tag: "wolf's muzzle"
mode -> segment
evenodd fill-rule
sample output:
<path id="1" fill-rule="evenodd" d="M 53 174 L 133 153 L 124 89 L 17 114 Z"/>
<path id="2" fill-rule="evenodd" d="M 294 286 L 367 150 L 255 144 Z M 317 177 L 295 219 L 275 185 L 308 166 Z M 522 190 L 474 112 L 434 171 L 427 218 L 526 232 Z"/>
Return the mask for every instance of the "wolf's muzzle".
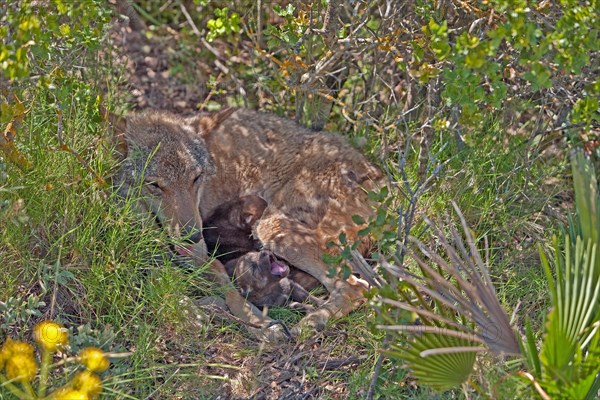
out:
<path id="1" fill-rule="evenodd" d="M 197 231 L 191 235 L 187 237 L 187 241 L 191 243 L 196 243 L 200 242 L 203 238 L 202 233 L 201 231 Z"/>

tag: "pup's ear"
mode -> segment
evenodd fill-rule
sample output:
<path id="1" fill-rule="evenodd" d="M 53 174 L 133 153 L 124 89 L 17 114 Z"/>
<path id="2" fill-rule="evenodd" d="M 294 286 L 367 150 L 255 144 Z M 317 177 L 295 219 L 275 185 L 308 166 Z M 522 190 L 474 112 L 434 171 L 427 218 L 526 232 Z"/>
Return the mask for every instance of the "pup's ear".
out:
<path id="1" fill-rule="evenodd" d="M 110 136 L 112 136 L 112 141 L 115 147 L 119 161 L 127 157 L 128 147 L 125 137 L 125 134 L 127 126 L 126 118 L 117 115 L 109 111 L 100 103 L 99 109 L 102 119 L 107 122 L 107 126 Z"/>
<path id="2" fill-rule="evenodd" d="M 232 115 L 235 109 L 230 107 L 226 107 L 221 110 L 217 112 L 209 114 L 202 115 L 197 118 L 196 126 L 198 133 L 202 136 L 206 136 L 208 135 L 228 118 Z"/>

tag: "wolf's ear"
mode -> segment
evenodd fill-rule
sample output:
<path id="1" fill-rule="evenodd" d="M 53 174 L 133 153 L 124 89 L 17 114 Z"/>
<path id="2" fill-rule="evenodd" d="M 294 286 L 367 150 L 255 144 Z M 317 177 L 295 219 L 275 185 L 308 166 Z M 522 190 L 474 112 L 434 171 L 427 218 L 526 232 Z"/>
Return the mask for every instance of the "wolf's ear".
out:
<path id="1" fill-rule="evenodd" d="M 232 115 L 235 109 L 230 107 L 226 107 L 219 111 L 218 112 L 199 116 L 196 121 L 196 126 L 198 133 L 202 136 L 206 136 L 208 135 L 228 118 Z"/>
<path id="2" fill-rule="evenodd" d="M 108 112 L 104 106 L 100 104 L 99 109 L 102 119 L 107 122 L 108 131 L 112 138 L 112 142 L 114 145 L 117 153 L 117 157 L 120 161 L 127 156 L 128 148 L 125 135 L 127 124 L 126 118 L 117 115 L 111 112 Z"/>

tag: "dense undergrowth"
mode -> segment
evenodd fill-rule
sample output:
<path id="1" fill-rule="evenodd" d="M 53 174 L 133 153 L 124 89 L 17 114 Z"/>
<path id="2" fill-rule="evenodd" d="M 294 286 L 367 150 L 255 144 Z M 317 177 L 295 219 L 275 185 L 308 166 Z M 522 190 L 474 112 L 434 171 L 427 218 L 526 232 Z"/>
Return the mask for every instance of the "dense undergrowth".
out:
<path id="1" fill-rule="evenodd" d="M 435 218 L 449 212 L 451 200 L 457 203 L 479 243 L 486 238 L 491 247 L 491 276 L 504 310 L 517 310 L 511 321 L 517 332 L 524 333 L 526 315 L 540 340 L 550 296 L 536 244 L 551 250 L 551 237 L 560 230 L 573 206 L 568 150 L 582 145 L 593 156 L 597 153 L 598 117 L 597 45 L 588 39 L 598 32 L 595 1 L 576 6 L 550 4 L 540 9 L 524 1 L 492 2 L 484 7 L 475 2 L 400 3 L 386 10 L 386 2 L 331 2 L 337 9 L 329 26 L 325 21 L 327 2 L 263 4 L 262 26 L 257 26 L 256 3 L 242 1 L 226 6 L 209 1 L 161 2 L 149 0 L 108 6 L 102 2 L 23 2 L 1 5 L 0 91 L 0 338 L 29 339 L 35 322 L 51 318 L 69 327 L 73 352 L 91 345 L 113 352 L 131 351 L 133 356 L 118 360 L 103 374 L 105 398 L 273 398 L 305 392 L 313 398 L 365 398 L 385 334 L 375 329 L 380 309 L 367 306 L 336 322 L 310 340 L 274 349 L 251 340 L 236 322 L 215 313 L 198 313 L 191 300 L 213 294 L 201 270 L 182 269 L 172 260 L 169 238 L 149 220 L 133 211 L 132 202 L 116 198 L 109 181 L 116 168 L 112 137 L 98 106 L 120 111 L 152 105 L 186 113 L 227 104 L 270 110 L 309 126 L 339 131 L 389 173 L 392 189 L 381 196 L 382 205 L 371 228 L 385 257 L 399 253 L 405 212 L 412 201 L 417 208 L 409 231 L 426 241 L 430 234 L 423 217 Z M 462 388 L 439 394 L 415 381 L 400 360 L 383 359 L 374 390 L 374 398 L 510 398 L 534 396 L 531 386 L 514 377 L 525 365 L 517 359 L 501 365 L 492 357 L 477 358 L 474 374 Z M 291 325 L 301 316 L 282 307 L 270 313 Z M 56 368 L 57 384 L 67 380 L 72 370 Z M 413 200 L 405 188 L 427 181 Z M 135 32 L 126 31 L 123 14 L 128 17 Z M 326 364 L 329 359 L 346 361 L 336 368 Z M 0 383 L 0 398 L 11 398 L 9 393 Z M 405 265 L 415 267 L 409 256 Z"/>

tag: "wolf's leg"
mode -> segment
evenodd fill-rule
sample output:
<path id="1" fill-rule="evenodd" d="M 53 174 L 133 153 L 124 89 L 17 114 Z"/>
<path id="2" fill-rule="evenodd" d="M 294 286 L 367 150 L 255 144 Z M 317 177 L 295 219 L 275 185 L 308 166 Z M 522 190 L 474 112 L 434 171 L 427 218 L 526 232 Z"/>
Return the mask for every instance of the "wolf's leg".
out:
<path id="1" fill-rule="evenodd" d="M 288 338 L 286 331 L 282 326 L 261 313 L 260 310 L 250 303 L 246 301 L 235 287 L 221 262 L 215 259 L 210 266 L 212 281 L 219 286 L 222 291 L 225 298 L 225 302 L 231 313 L 242 321 L 250 333 L 257 338 L 266 340 L 272 342 L 278 342 Z M 201 263 L 204 257 L 194 257 L 196 263 Z"/>
<path id="2" fill-rule="evenodd" d="M 272 251 L 278 256 L 284 259 L 294 266 L 310 274 L 322 283 L 330 294 L 329 299 L 319 308 L 302 319 L 299 324 L 294 328 L 293 333 L 298 333 L 302 328 L 307 327 L 319 330 L 323 329 L 330 318 L 340 318 L 355 309 L 365 301 L 364 293 L 367 288 L 357 279 L 352 276 L 346 281 L 337 276 L 333 277 L 328 277 L 329 266 L 321 260 L 322 251 L 316 239 L 316 233 L 301 223 L 291 220 L 282 214 L 269 210 L 270 212 L 259 221 L 255 228 L 255 232 L 265 248 Z"/>

